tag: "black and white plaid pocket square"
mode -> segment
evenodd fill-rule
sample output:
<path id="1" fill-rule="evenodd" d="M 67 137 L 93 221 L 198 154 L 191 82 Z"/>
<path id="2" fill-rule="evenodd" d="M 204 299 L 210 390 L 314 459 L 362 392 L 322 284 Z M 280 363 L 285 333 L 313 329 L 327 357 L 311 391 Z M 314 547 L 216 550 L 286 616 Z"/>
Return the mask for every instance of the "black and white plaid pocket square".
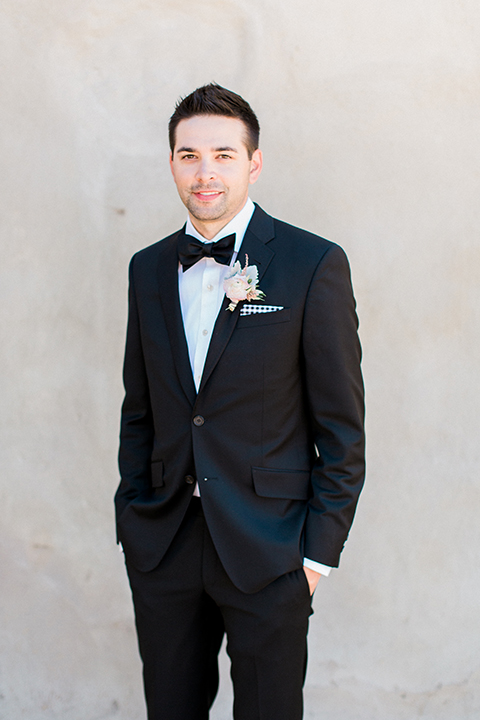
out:
<path id="1" fill-rule="evenodd" d="M 241 307 L 240 316 L 243 316 L 255 314 L 276 312 L 284 309 L 284 306 L 262 305 L 250 304 L 246 304 Z"/>

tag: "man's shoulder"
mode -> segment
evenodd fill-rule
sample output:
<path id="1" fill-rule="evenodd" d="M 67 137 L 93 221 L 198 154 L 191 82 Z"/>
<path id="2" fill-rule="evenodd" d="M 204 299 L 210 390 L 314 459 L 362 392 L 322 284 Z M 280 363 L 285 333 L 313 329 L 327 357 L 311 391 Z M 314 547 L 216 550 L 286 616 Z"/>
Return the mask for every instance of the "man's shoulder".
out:
<path id="1" fill-rule="evenodd" d="M 317 250 L 320 248 L 325 249 L 334 244 L 329 240 L 320 235 L 273 217 L 276 233 L 276 237 L 281 238 L 289 239 L 293 242 L 300 242 Z"/>
<path id="2" fill-rule="evenodd" d="M 268 222 L 270 223 L 273 244 L 279 243 L 289 251 L 302 254 L 307 259 L 321 258 L 325 253 L 339 251 L 343 253 L 343 250 L 335 243 L 318 234 L 291 224 L 269 215 L 261 208 L 257 205 L 255 214 L 251 221 L 257 220 L 257 226 L 266 227 Z M 251 228 L 255 233 L 255 226 Z"/>
<path id="3" fill-rule="evenodd" d="M 150 264 L 159 258 L 163 253 L 176 252 L 176 241 L 181 229 L 180 229 L 150 245 L 135 252 L 131 260 L 131 263 L 140 264 Z"/>

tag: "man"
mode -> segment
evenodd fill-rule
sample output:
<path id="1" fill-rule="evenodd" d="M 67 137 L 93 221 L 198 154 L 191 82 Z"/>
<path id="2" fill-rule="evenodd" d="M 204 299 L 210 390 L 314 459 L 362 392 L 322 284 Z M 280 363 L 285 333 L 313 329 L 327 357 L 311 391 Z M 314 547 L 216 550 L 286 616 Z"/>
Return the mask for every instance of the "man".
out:
<path id="1" fill-rule="evenodd" d="M 357 323 L 347 260 L 339 246 L 272 218 L 248 199 L 248 187 L 258 179 L 262 166 L 257 117 L 241 97 L 213 83 L 198 89 L 179 103 L 170 121 L 171 171 L 188 216 L 185 228 L 134 255 L 130 268 L 129 318 L 124 371 L 126 394 L 122 412 L 120 459 L 121 482 L 116 495 L 118 537 L 123 546 L 134 602 L 149 720 L 206 720 L 218 686 L 217 654 L 225 631 L 232 665 L 235 720 L 300 720 L 306 659 L 306 638 L 312 595 L 321 574 L 336 566 L 353 518 L 364 475 L 363 398 Z"/>

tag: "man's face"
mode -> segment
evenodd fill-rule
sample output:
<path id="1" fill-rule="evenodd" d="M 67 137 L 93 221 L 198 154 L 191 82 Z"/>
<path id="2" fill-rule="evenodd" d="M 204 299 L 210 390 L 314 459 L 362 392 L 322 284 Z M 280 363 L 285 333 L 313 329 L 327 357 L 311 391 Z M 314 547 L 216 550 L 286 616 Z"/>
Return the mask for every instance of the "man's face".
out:
<path id="1" fill-rule="evenodd" d="M 243 122 L 236 118 L 212 115 L 200 115 L 180 121 L 176 129 L 176 142 L 170 161 L 171 170 L 181 199 L 187 208 L 197 229 L 210 239 L 241 210 L 247 200 L 249 184 L 254 183 L 260 174 L 262 163 L 261 152 L 257 149 L 249 160 L 245 142 L 246 129 Z"/>

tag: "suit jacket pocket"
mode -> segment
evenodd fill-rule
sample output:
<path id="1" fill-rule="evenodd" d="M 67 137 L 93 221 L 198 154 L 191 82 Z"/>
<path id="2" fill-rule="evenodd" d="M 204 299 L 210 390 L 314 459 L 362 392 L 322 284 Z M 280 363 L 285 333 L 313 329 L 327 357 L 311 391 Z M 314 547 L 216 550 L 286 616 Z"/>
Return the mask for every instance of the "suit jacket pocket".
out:
<path id="1" fill-rule="evenodd" d="M 236 325 L 236 329 L 279 323 L 290 321 L 290 308 L 285 308 L 281 310 L 269 312 L 255 313 L 249 315 L 241 316 L 239 318 Z"/>
<path id="2" fill-rule="evenodd" d="M 253 482 L 256 494 L 262 497 L 266 497 L 299 500 L 308 500 L 310 493 L 310 471 L 296 470 L 284 470 L 256 467 L 252 467 L 252 472 Z"/>
<path id="3" fill-rule="evenodd" d="M 161 460 L 151 462 L 151 483 L 153 488 L 163 487 L 165 483 L 163 475 L 164 473 L 164 467 L 162 459 Z"/>

